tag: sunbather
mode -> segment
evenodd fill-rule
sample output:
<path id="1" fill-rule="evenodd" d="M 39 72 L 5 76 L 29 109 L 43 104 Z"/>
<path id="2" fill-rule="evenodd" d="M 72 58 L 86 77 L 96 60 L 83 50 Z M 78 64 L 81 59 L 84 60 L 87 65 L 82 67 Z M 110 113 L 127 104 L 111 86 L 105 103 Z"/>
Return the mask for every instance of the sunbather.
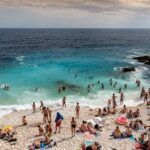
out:
<path id="1" fill-rule="evenodd" d="M 127 108 L 126 105 L 123 105 L 123 107 L 120 112 L 121 114 L 122 112 L 122 114 L 127 112 Z"/>
<path id="2" fill-rule="evenodd" d="M 22 125 L 27 125 L 28 124 L 26 120 L 26 116 L 23 116 L 22 119 Z"/>

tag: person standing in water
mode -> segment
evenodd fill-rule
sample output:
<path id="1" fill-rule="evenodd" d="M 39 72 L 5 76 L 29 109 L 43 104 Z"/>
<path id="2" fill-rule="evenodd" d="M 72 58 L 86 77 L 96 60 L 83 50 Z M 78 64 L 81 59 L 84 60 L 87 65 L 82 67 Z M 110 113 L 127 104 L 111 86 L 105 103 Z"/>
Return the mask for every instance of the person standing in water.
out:
<path id="1" fill-rule="evenodd" d="M 63 97 L 62 102 L 62 108 L 65 107 L 66 109 L 66 97 Z"/>
<path id="2" fill-rule="evenodd" d="M 72 117 L 71 124 L 71 130 L 72 136 L 75 136 L 77 124 L 74 118 L 75 117 Z"/>
<path id="3" fill-rule="evenodd" d="M 110 81 L 110 85 L 111 87 L 113 83 L 112 82 L 112 78 L 110 78 L 109 83 Z"/>
<path id="4" fill-rule="evenodd" d="M 36 105 L 34 101 L 32 105 L 33 113 L 37 112 L 36 111 Z"/>
<path id="5" fill-rule="evenodd" d="M 121 92 L 120 97 L 120 104 L 123 104 L 124 100 L 124 96 L 123 92 Z"/>
<path id="6" fill-rule="evenodd" d="M 127 89 L 127 84 L 126 85 L 125 83 L 124 88 Z"/>
<path id="7" fill-rule="evenodd" d="M 80 111 L 80 107 L 78 101 L 77 104 L 75 108 L 76 112 L 76 118 L 79 118 Z"/>
<path id="8" fill-rule="evenodd" d="M 119 90 L 119 93 L 121 93 L 122 89 L 121 87 L 117 90 Z"/>
<path id="9" fill-rule="evenodd" d="M 43 101 L 40 101 L 40 111 L 42 111 L 42 110 L 44 106 L 44 105 Z"/>
<path id="10" fill-rule="evenodd" d="M 104 84 L 102 82 L 101 87 L 101 89 L 104 89 Z"/>

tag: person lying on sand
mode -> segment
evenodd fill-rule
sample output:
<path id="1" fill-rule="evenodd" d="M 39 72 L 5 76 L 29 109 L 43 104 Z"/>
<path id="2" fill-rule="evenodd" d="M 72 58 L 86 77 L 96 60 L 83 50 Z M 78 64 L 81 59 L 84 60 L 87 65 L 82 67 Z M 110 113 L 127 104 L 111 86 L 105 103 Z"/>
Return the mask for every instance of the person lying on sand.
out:
<path id="1" fill-rule="evenodd" d="M 26 116 L 23 116 L 22 119 L 22 125 L 27 125 L 28 124 L 26 120 Z"/>

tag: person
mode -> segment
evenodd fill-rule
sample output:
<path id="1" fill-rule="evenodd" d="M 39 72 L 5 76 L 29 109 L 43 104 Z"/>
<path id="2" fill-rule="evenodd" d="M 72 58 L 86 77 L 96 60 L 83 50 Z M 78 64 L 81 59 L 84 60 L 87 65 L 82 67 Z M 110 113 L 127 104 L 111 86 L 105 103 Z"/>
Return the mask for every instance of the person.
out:
<path id="1" fill-rule="evenodd" d="M 112 100 L 108 99 L 108 107 L 111 107 L 111 101 Z"/>
<path id="2" fill-rule="evenodd" d="M 124 95 L 123 92 L 121 92 L 120 97 L 120 104 L 123 104 L 124 99 Z"/>
<path id="3" fill-rule="evenodd" d="M 145 94 L 145 88 L 143 87 L 141 91 L 140 98 L 144 98 L 143 97 Z"/>
<path id="4" fill-rule="evenodd" d="M 117 81 L 115 81 L 113 88 L 115 88 L 117 84 Z"/>
<path id="5" fill-rule="evenodd" d="M 126 85 L 125 83 L 124 88 L 127 89 L 127 84 Z"/>
<path id="6" fill-rule="evenodd" d="M 115 106 L 113 106 L 111 113 L 112 114 L 116 114 L 117 111 Z"/>
<path id="7" fill-rule="evenodd" d="M 38 124 L 39 136 L 42 136 L 44 133 L 44 129 L 39 125 Z"/>
<path id="8" fill-rule="evenodd" d="M 34 101 L 32 105 L 33 111 L 34 114 L 36 111 L 36 105 Z"/>
<path id="9" fill-rule="evenodd" d="M 79 118 L 80 111 L 80 107 L 78 101 L 75 108 L 76 112 L 76 118 Z"/>
<path id="10" fill-rule="evenodd" d="M 133 117 L 136 118 L 140 116 L 140 110 L 138 109 L 134 112 L 133 113 Z"/>
<path id="11" fill-rule="evenodd" d="M 102 114 L 101 109 L 102 108 L 99 108 L 97 114 L 95 115 L 96 117 L 101 116 L 101 112 Z"/>
<path id="12" fill-rule="evenodd" d="M 22 125 L 27 125 L 28 124 L 26 120 L 26 116 L 23 116 L 22 119 Z"/>
<path id="13" fill-rule="evenodd" d="M 49 120 L 49 122 L 52 122 L 52 110 L 51 109 L 47 107 L 47 111 Z"/>
<path id="14" fill-rule="evenodd" d="M 147 104 L 148 98 L 148 92 L 145 92 L 144 99 L 144 104 L 146 102 Z"/>
<path id="15" fill-rule="evenodd" d="M 107 111 L 105 107 L 104 106 L 102 114 L 103 116 L 107 115 Z"/>
<path id="16" fill-rule="evenodd" d="M 150 97 L 150 89 L 149 87 L 148 91 L 149 99 Z"/>
<path id="17" fill-rule="evenodd" d="M 116 107 L 117 106 L 116 101 L 117 96 L 115 96 L 114 92 L 112 98 L 113 103 L 113 107 Z"/>
<path id="18" fill-rule="evenodd" d="M 122 89 L 121 87 L 117 90 L 119 90 L 119 93 L 121 93 Z"/>
<path id="19" fill-rule="evenodd" d="M 97 84 L 100 84 L 100 81 L 98 79 Z"/>
<path id="20" fill-rule="evenodd" d="M 130 109 L 128 113 L 127 111 L 127 118 L 132 118 L 133 117 L 133 113 L 131 109 Z"/>
<path id="21" fill-rule="evenodd" d="M 104 84 L 102 82 L 101 87 L 101 89 L 104 89 Z"/>
<path id="22" fill-rule="evenodd" d="M 66 109 L 66 97 L 63 97 L 62 102 L 62 108 L 65 107 Z"/>
<path id="23" fill-rule="evenodd" d="M 121 113 L 122 113 L 122 114 L 127 112 L 127 108 L 126 105 L 123 105 L 123 109 L 119 112 Z"/>
<path id="24" fill-rule="evenodd" d="M 112 86 L 113 82 L 112 83 L 112 78 L 110 78 L 109 81 L 110 82 L 110 86 Z"/>
<path id="25" fill-rule="evenodd" d="M 41 100 L 40 103 L 40 108 L 41 112 L 44 106 L 44 104 Z"/>
<path id="26" fill-rule="evenodd" d="M 61 92 L 61 88 L 59 86 L 58 91 L 59 95 Z"/>
<path id="27" fill-rule="evenodd" d="M 131 137 L 132 135 L 132 131 L 130 127 L 128 126 L 126 126 L 126 130 L 123 134 L 124 137 Z"/>
<path id="28" fill-rule="evenodd" d="M 71 130 L 72 136 L 75 136 L 77 123 L 76 122 L 74 118 L 75 117 L 72 117 L 71 124 Z"/>
<path id="29" fill-rule="evenodd" d="M 113 133 L 114 138 L 120 138 L 121 136 L 121 132 L 118 126 L 117 126 Z"/>
<path id="30" fill-rule="evenodd" d="M 140 87 L 140 80 L 137 79 L 136 82 L 137 86 Z"/>
<path id="31" fill-rule="evenodd" d="M 82 121 L 82 123 L 79 129 L 81 132 L 85 132 L 88 131 L 87 124 L 87 122 L 86 121 Z"/>
<path id="32" fill-rule="evenodd" d="M 51 122 L 48 122 L 48 124 L 46 124 L 45 128 L 47 136 L 50 137 L 52 135 L 52 131 Z"/>
<path id="33" fill-rule="evenodd" d="M 87 123 L 87 127 L 88 131 L 92 134 L 95 134 L 96 136 L 97 132 L 96 131 L 92 126 L 90 122 Z"/>
<path id="34" fill-rule="evenodd" d="M 91 145 L 86 147 L 86 150 L 100 150 L 101 146 L 98 142 L 95 142 Z"/>
<path id="35" fill-rule="evenodd" d="M 59 129 L 58 133 L 60 133 L 60 128 L 62 120 L 64 119 L 62 115 L 58 112 L 57 112 L 55 120 L 56 125 L 55 123 L 55 133 L 57 133 L 57 127 Z"/>
<path id="36" fill-rule="evenodd" d="M 48 112 L 46 107 L 43 107 L 43 119 L 44 123 L 48 122 L 49 121 L 48 116 Z"/>

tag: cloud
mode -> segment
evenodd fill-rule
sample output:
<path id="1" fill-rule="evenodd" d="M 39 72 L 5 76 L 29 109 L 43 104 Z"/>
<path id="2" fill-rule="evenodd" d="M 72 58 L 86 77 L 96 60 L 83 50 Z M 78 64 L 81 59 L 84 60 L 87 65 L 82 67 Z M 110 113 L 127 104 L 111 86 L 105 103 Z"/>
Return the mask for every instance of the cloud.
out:
<path id="1" fill-rule="evenodd" d="M 68 8 L 84 10 L 92 12 L 103 13 L 122 14 L 138 14 L 136 13 L 143 14 L 149 14 L 150 12 L 150 0 L 0 0 L 0 6 L 25 6 L 32 7 L 51 8 Z"/>

